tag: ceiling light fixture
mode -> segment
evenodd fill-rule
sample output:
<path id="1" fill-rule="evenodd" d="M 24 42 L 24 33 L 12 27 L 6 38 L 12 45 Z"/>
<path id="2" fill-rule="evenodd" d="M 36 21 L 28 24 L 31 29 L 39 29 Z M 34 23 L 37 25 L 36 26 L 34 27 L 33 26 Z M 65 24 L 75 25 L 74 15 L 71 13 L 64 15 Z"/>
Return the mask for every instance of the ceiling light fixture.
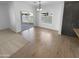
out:
<path id="1" fill-rule="evenodd" d="M 42 11 L 41 5 L 41 1 L 39 1 L 39 8 L 38 6 L 37 11 Z"/>

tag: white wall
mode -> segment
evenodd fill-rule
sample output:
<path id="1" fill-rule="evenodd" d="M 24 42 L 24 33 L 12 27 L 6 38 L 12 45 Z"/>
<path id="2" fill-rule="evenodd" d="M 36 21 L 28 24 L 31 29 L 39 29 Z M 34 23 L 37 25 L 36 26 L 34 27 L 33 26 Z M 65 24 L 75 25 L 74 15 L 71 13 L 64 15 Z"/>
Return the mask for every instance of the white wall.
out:
<path id="1" fill-rule="evenodd" d="M 0 2 L 0 29 L 3 29 L 10 28 L 14 31 L 17 32 L 21 31 L 21 19 L 20 15 L 21 17 L 20 12 L 22 10 L 27 10 L 25 11 L 34 13 L 34 17 L 35 23 L 34 21 L 35 26 L 40 26 L 49 28 L 47 27 L 51 28 L 49 29 L 57 30 L 59 34 L 61 34 L 62 22 L 63 15 L 64 3 L 63 1 L 58 1 L 60 2 L 56 1 L 53 1 L 45 5 L 46 4 L 42 5 L 43 11 L 41 12 L 46 12 L 44 11 L 51 13 L 53 13 L 52 21 L 53 21 L 51 26 L 49 26 L 45 24 L 41 24 L 40 19 L 39 12 L 35 11 L 36 9 L 35 10 L 36 6 L 29 4 L 26 0 L 26 2 L 21 1 L 7 2 L 5 1 L 6 2 L 1 1 L 3 2 Z"/>
<path id="2" fill-rule="evenodd" d="M 11 2 L 9 5 L 9 10 L 10 22 L 10 29 L 16 32 L 16 24 L 15 15 L 15 11 L 14 2 Z"/>
<path id="3" fill-rule="evenodd" d="M 63 15 L 64 3 L 63 1 L 51 1 L 53 2 L 49 1 L 51 2 L 49 3 L 45 5 L 46 4 L 42 5 L 43 11 L 41 12 L 46 12 L 44 11 L 51 13 L 53 13 L 52 20 L 52 25 L 50 26 L 46 24 L 42 24 L 40 21 L 40 17 L 42 16 L 39 16 L 39 12 L 35 11 L 36 9 L 35 10 L 36 6 L 32 5 L 27 2 L 20 1 L 22 2 L 18 1 L 15 1 L 11 3 L 10 6 L 10 24 L 11 24 L 10 28 L 14 31 L 18 32 L 21 31 L 21 19 L 20 15 L 21 17 L 20 12 L 22 10 L 27 10 L 25 11 L 34 13 L 34 17 L 35 23 L 34 21 L 35 26 L 39 26 L 49 28 L 55 30 L 57 30 L 59 34 L 61 34 L 62 22 Z"/>
<path id="4" fill-rule="evenodd" d="M 10 14 L 12 14 L 11 17 L 12 18 L 14 19 L 11 19 L 12 24 L 11 22 L 11 27 L 13 27 L 13 28 L 10 28 L 17 32 L 21 31 L 21 18 L 20 11 L 25 10 L 28 12 L 30 12 L 34 13 L 34 6 L 33 6 L 29 4 L 28 3 L 28 2 L 19 1 L 15 1 L 14 3 L 13 1 L 10 7 Z M 15 29 L 13 29 L 14 27 Z"/>
<path id="5" fill-rule="evenodd" d="M 8 2 L 2 2 L 4 1 L 0 2 L 0 30 L 4 29 L 9 28 L 10 24 L 10 23 L 9 20 L 10 22 L 9 15 L 9 9 Z"/>
<path id="6" fill-rule="evenodd" d="M 62 22 L 63 14 L 64 6 L 64 2 L 62 1 L 51 1 L 53 2 L 48 3 L 50 4 L 42 5 L 43 11 L 41 12 L 46 12 L 53 13 L 52 20 L 52 24 L 50 25 L 41 23 L 39 17 L 40 17 L 42 16 L 38 16 L 38 20 L 39 24 L 38 26 L 48 28 L 55 30 L 57 30 L 59 35 L 60 33 L 61 35 Z M 38 11 L 37 14 L 39 13 Z"/>

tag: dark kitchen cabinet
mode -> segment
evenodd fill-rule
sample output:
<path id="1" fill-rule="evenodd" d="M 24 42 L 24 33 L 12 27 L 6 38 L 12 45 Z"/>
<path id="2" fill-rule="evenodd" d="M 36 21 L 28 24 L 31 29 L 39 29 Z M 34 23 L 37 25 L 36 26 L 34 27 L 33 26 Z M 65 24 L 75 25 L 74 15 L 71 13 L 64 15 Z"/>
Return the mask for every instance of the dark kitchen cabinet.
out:
<path id="1" fill-rule="evenodd" d="M 74 33 L 73 28 L 77 27 L 78 29 L 79 25 L 79 2 L 78 1 L 74 2 L 76 1 L 69 1 L 71 2 L 67 1 L 66 1 L 64 5 L 64 12 L 63 17 L 62 30 L 62 34 L 70 36 L 76 36 L 75 31 Z"/>

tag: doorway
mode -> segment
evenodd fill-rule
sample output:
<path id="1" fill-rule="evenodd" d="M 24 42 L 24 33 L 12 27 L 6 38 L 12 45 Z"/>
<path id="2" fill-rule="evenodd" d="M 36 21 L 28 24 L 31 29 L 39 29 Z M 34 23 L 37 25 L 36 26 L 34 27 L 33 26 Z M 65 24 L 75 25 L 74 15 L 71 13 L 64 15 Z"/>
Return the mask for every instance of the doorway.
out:
<path id="1" fill-rule="evenodd" d="M 20 12 L 21 16 L 21 31 L 27 30 L 33 27 L 34 25 L 33 17 L 33 13 L 31 12 L 22 11 Z"/>

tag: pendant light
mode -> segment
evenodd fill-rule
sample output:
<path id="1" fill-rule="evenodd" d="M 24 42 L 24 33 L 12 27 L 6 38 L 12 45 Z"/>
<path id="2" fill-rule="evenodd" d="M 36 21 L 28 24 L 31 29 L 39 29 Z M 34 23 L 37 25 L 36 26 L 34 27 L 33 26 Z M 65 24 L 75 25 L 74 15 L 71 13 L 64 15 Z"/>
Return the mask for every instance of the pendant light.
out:
<path id="1" fill-rule="evenodd" d="M 39 1 L 39 8 L 38 6 L 37 11 L 42 11 L 41 5 L 41 1 Z"/>

